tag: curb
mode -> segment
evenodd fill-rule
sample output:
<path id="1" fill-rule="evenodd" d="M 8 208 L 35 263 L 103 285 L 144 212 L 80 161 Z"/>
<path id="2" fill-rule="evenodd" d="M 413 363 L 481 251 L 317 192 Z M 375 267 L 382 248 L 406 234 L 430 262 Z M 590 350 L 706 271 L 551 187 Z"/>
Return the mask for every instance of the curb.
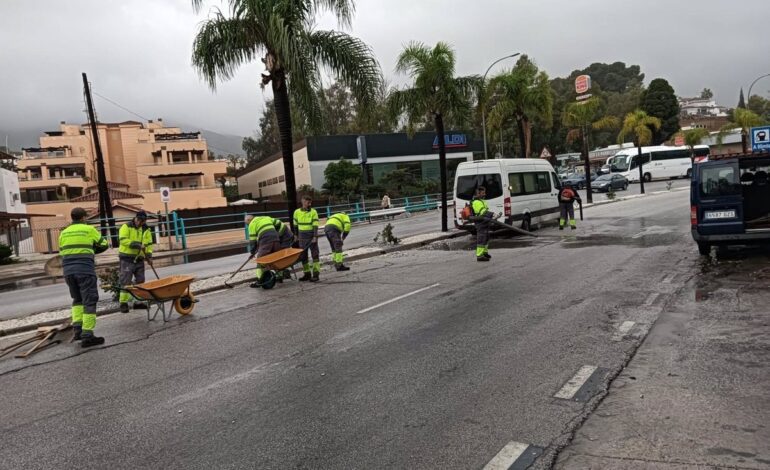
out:
<path id="1" fill-rule="evenodd" d="M 347 261 L 357 261 L 371 258 L 395 252 L 404 251 L 417 248 L 439 241 L 456 238 L 467 235 L 467 232 L 452 232 L 421 241 L 374 250 L 370 252 L 347 257 Z M 40 327 L 49 326 L 60 324 L 67 319 L 54 319 L 6 329 L 0 329 L 0 338 L 11 335 L 35 330 Z M 228 290 L 223 284 L 200 289 L 195 291 L 195 296 L 223 290 Z M 118 307 L 110 307 L 97 311 L 97 317 L 120 312 Z M 232 282 L 229 284 L 235 286 L 252 282 L 252 279 L 246 279 L 238 281 Z M 325 261 L 323 265 L 332 265 L 332 261 Z"/>

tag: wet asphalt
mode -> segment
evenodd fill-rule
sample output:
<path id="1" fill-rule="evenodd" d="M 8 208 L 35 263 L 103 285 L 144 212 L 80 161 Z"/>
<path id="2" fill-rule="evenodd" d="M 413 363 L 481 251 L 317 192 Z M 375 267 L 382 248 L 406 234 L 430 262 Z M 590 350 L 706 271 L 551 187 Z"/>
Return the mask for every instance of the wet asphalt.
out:
<path id="1" fill-rule="evenodd" d="M 540 231 L 541 238 L 496 240 L 491 243 L 492 262 L 477 263 L 468 239 L 356 262 L 349 273 L 324 273 L 321 284 L 288 283 L 270 291 L 241 288 L 203 296 L 192 316 L 163 325 L 148 323 L 138 313 L 100 318 L 98 329 L 107 339 L 106 347 L 83 353 L 73 345 L 57 346 L 26 361 L 0 359 L 0 468 L 49 467 L 112 468 L 483 468 L 507 443 L 521 443 L 538 456 L 532 468 L 548 468 L 560 449 L 599 402 L 612 378 L 622 371 L 667 303 L 684 294 L 687 282 L 705 269 L 689 234 L 689 202 L 686 190 L 589 208 L 577 231 L 560 232 L 551 226 Z M 594 373 L 568 398 L 556 398 L 579 371 L 588 367 Z M 632 319 L 637 328 L 628 334 L 619 334 L 620 325 Z"/>

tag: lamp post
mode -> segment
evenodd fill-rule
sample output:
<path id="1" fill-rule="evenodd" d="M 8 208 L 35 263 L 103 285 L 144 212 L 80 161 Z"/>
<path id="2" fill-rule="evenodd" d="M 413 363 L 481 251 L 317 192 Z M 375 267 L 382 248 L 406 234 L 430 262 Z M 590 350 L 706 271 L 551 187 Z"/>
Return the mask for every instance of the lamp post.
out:
<path id="1" fill-rule="evenodd" d="M 488 160 L 487 139 L 486 127 L 485 116 L 485 103 L 486 102 L 482 101 L 482 122 L 483 132 L 484 154 L 484 158 Z M 520 53 L 516 53 L 501 58 L 495 61 L 489 66 L 484 75 L 482 81 L 483 85 L 486 86 L 486 78 L 489 72 L 493 66 L 502 61 L 507 59 L 516 57 L 520 55 Z"/>
<path id="2" fill-rule="evenodd" d="M 755 83 L 761 79 L 770 76 L 770 74 L 765 74 L 756 78 L 751 84 L 748 90 L 747 103 L 746 101 L 747 108 L 748 106 L 748 101 L 750 100 L 751 96 L 751 91 Z"/>

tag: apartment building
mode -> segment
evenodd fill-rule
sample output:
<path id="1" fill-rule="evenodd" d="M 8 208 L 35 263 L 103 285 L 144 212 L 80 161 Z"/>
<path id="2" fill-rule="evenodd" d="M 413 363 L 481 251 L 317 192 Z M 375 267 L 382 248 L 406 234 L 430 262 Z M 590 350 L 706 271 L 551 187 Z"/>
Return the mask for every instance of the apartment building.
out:
<path id="1" fill-rule="evenodd" d="M 106 178 L 111 185 L 120 186 L 120 192 L 146 211 L 157 212 L 163 208 L 158 191 L 163 186 L 173 188 L 170 209 L 197 208 L 225 206 L 226 202 L 217 181 L 226 174 L 227 162 L 213 159 L 208 151 L 207 144 L 199 132 L 183 132 L 180 128 L 164 126 L 162 119 L 145 123 L 130 121 L 115 123 L 98 123 L 97 129 L 105 165 Z M 95 153 L 90 126 L 61 122 L 58 131 L 45 132 L 40 138 L 39 147 L 23 149 L 22 157 L 17 161 L 22 201 L 28 204 L 32 213 L 66 213 L 66 207 L 56 205 L 92 202 L 96 205 L 96 197 L 87 197 L 95 190 L 96 180 Z"/>

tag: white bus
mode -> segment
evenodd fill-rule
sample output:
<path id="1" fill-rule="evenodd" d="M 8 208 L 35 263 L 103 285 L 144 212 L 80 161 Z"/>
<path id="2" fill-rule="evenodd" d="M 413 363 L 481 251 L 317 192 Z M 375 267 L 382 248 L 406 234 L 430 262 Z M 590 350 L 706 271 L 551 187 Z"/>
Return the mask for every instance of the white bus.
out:
<path id="1" fill-rule="evenodd" d="M 646 182 L 658 179 L 689 178 L 692 173 L 692 165 L 690 149 L 685 146 L 678 147 L 668 146 L 654 146 L 652 147 L 643 147 L 641 156 L 643 177 Z M 622 174 L 630 182 L 639 182 L 639 163 L 638 148 L 628 148 L 617 153 L 610 162 L 612 171 Z M 703 145 L 693 147 L 696 158 L 708 155 L 710 147 Z"/>

